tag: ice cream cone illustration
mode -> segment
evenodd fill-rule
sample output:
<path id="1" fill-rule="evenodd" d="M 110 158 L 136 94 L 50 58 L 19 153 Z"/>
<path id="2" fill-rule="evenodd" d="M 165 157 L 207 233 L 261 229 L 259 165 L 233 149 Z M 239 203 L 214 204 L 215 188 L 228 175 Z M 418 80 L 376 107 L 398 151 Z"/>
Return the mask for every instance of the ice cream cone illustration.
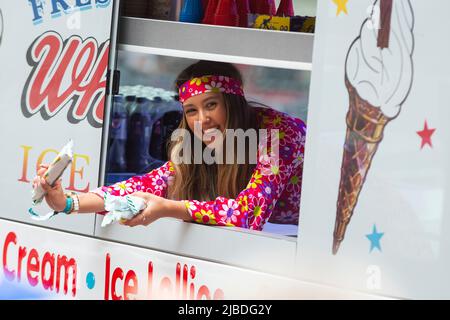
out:
<path id="1" fill-rule="evenodd" d="M 373 4 L 371 16 L 363 22 L 360 34 L 352 43 L 347 54 L 345 81 L 349 96 L 349 108 L 346 118 L 347 129 L 345 139 L 337 204 L 336 218 L 334 231 L 332 253 L 336 254 L 343 240 L 374 157 L 383 138 L 384 131 L 387 124 L 398 116 L 411 88 L 413 76 L 412 54 L 414 46 L 413 30 L 414 20 L 413 11 L 409 0 L 378 0 Z M 379 20 L 379 28 L 376 28 Z"/>

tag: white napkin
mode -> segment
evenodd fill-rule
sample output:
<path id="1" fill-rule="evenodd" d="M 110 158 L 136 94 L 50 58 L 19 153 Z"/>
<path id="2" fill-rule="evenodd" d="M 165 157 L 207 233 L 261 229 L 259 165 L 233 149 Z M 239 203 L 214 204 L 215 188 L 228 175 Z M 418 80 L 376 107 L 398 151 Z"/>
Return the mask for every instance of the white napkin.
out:
<path id="1" fill-rule="evenodd" d="M 115 221 L 126 220 L 130 219 L 141 212 L 147 206 L 144 199 L 138 197 L 127 195 L 123 197 L 119 196 L 114 196 L 106 192 L 104 196 L 105 206 L 105 210 L 109 212 L 105 215 L 101 225 L 103 227 L 110 224 Z"/>

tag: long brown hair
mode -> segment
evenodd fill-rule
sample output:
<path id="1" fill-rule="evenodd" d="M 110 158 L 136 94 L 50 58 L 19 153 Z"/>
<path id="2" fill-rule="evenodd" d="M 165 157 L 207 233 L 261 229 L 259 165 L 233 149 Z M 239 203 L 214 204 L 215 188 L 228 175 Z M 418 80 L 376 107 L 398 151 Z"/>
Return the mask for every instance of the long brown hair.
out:
<path id="1" fill-rule="evenodd" d="M 246 164 L 238 164 L 236 160 L 238 152 L 234 152 L 235 158 L 233 164 L 213 164 L 209 165 L 202 162 L 201 164 L 194 164 L 193 155 L 190 164 L 175 164 L 174 158 L 179 154 L 181 147 L 181 141 L 173 141 L 169 143 L 169 158 L 174 165 L 175 173 L 174 179 L 169 183 L 168 194 L 168 198 L 176 200 L 185 200 L 189 199 L 193 200 L 206 201 L 213 200 L 218 196 L 222 196 L 228 198 L 235 198 L 246 186 L 256 165 L 249 164 L 249 147 L 246 148 Z M 226 129 L 257 129 L 257 125 L 256 116 L 246 99 L 240 96 L 223 93 L 226 111 Z M 188 67 L 180 73 L 175 82 L 176 90 L 184 83 L 192 78 L 207 75 L 217 75 L 230 77 L 242 81 L 242 76 L 234 65 L 227 63 L 204 61 L 200 61 Z M 188 126 L 185 115 L 178 128 L 187 130 L 191 137 L 191 145 L 196 138 Z M 203 148 L 207 147 L 203 143 Z"/>

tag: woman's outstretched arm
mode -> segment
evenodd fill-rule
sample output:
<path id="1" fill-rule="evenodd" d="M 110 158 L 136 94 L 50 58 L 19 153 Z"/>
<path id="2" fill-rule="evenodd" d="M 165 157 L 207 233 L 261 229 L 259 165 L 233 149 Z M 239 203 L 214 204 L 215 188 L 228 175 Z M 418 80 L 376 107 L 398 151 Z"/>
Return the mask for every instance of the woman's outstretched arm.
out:
<path id="1" fill-rule="evenodd" d="M 168 179 L 173 173 L 173 168 L 170 162 L 166 162 L 163 166 L 159 167 L 144 175 L 132 177 L 128 180 L 116 183 L 110 186 L 103 186 L 86 193 L 78 193 L 79 203 L 79 213 L 94 213 L 105 214 L 104 201 L 104 197 L 105 191 L 116 196 L 122 196 L 138 192 L 142 192 L 161 197 L 165 197 L 167 190 L 167 183 Z M 45 199 L 48 205 L 55 211 L 63 211 L 66 205 L 66 197 L 63 189 L 61 185 L 61 180 L 58 180 L 52 188 L 42 177 L 48 169 L 48 165 L 42 164 L 37 173 L 37 178 L 33 181 L 34 185 L 40 183 L 46 193 Z"/>
<path id="2" fill-rule="evenodd" d="M 169 161 L 163 165 L 143 175 L 134 176 L 125 181 L 119 182 L 109 186 L 103 186 L 90 191 L 90 194 L 99 197 L 103 202 L 104 194 L 107 192 L 114 196 L 122 196 L 139 193 L 143 193 L 153 195 L 164 198 L 167 196 L 168 180 L 174 173 L 174 169 L 172 163 Z M 104 207 L 101 210 L 93 211 L 99 214 L 105 214 Z M 88 198 L 92 200 L 92 197 Z"/>

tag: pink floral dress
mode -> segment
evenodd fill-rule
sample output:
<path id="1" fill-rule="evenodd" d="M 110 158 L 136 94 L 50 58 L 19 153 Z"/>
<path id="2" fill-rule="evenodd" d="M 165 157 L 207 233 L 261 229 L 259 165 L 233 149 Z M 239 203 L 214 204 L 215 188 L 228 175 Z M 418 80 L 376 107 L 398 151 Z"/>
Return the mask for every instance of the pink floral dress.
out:
<path id="1" fill-rule="evenodd" d="M 301 190 L 306 126 L 302 120 L 291 117 L 284 113 L 268 108 L 255 107 L 262 129 L 278 129 L 279 157 L 272 157 L 258 153 L 258 162 L 249 182 L 246 188 L 240 192 L 235 199 L 228 199 L 220 196 L 211 201 L 184 200 L 186 207 L 194 220 L 199 223 L 222 226 L 231 226 L 261 230 L 266 222 L 286 224 L 298 224 Z M 108 192 L 119 197 L 139 191 L 147 192 L 166 198 L 167 186 L 176 171 L 170 161 L 142 176 L 135 176 L 125 181 L 109 186 L 104 186 L 91 191 L 103 198 L 104 192 Z"/>

